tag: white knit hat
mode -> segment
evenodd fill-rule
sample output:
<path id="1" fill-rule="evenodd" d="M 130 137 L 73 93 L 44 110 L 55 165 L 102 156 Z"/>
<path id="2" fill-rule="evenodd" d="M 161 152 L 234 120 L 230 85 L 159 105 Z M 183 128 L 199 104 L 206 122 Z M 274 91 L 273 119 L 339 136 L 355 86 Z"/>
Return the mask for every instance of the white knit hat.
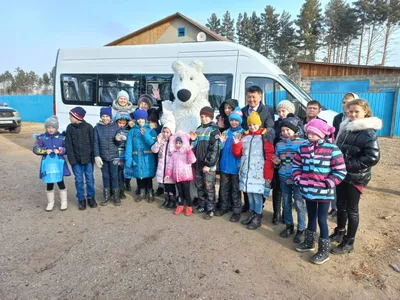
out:
<path id="1" fill-rule="evenodd" d="M 117 97 L 117 101 L 120 97 L 124 97 L 127 98 L 128 102 L 129 100 L 129 95 L 126 91 L 122 90 L 118 93 Z"/>
<path id="2" fill-rule="evenodd" d="M 295 114 L 295 107 L 293 103 L 291 101 L 287 100 L 284 100 L 280 102 L 279 103 L 277 107 L 277 111 L 280 108 L 282 108 L 286 110 L 290 113 Z"/>
<path id="3" fill-rule="evenodd" d="M 171 134 L 175 134 L 176 127 L 174 123 L 169 121 L 167 121 L 163 126 L 163 128 L 168 128 L 171 132 Z"/>

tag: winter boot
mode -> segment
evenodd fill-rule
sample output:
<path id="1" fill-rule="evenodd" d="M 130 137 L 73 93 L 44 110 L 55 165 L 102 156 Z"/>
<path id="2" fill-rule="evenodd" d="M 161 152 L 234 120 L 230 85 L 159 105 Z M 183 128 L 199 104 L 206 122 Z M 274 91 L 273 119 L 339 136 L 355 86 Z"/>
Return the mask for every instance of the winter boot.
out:
<path id="1" fill-rule="evenodd" d="M 79 210 L 86 210 L 86 199 L 82 199 L 84 200 L 78 200 L 78 204 Z"/>
<path id="2" fill-rule="evenodd" d="M 156 195 L 159 196 L 163 195 L 164 193 L 164 188 L 160 186 L 159 185 L 156 191 Z"/>
<path id="3" fill-rule="evenodd" d="M 88 198 L 87 200 L 89 207 L 94 208 L 98 207 L 97 206 L 97 203 L 94 198 Z"/>
<path id="4" fill-rule="evenodd" d="M 325 239 L 319 238 L 318 247 L 318 252 L 311 258 L 311 262 L 312 262 L 315 264 L 320 265 L 324 263 L 329 260 L 330 241 L 329 239 Z"/>
<path id="5" fill-rule="evenodd" d="M 330 241 L 333 242 L 341 243 L 343 240 L 344 235 L 345 237 L 346 231 L 347 230 L 340 231 L 339 228 L 336 227 L 333 234 L 329 236 Z"/>
<path id="6" fill-rule="evenodd" d="M 120 190 L 120 199 L 123 200 L 127 198 L 125 194 L 124 190 Z"/>
<path id="7" fill-rule="evenodd" d="M 139 194 L 136 198 L 135 201 L 138 202 L 139 202 L 145 199 L 146 197 L 146 190 L 144 189 L 140 189 L 140 193 Z"/>
<path id="8" fill-rule="evenodd" d="M 185 209 L 185 216 L 191 216 L 192 214 L 192 207 L 191 206 L 187 206 Z"/>
<path id="9" fill-rule="evenodd" d="M 60 195 L 61 203 L 60 210 L 65 211 L 63 210 L 67 210 L 68 203 L 67 200 L 67 189 L 63 189 L 59 191 Z"/>
<path id="10" fill-rule="evenodd" d="M 47 206 L 45 210 L 48 211 L 52 211 L 54 207 L 54 190 L 50 190 L 52 191 L 46 191 L 47 198 L 48 202 Z"/>
<path id="11" fill-rule="evenodd" d="M 174 212 L 175 215 L 177 215 L 181 214 L 184 210 L 184 206 L 182 205 L 178 205 L 175 211 Z"/>
<path id="12" fill-rule="evenodd" d="M 175 209 L 176 207 L 176 205 L 177 199 L 175 195 L 170 195 L 170 199 L 169 197 L 170 200 L 168 206 L 165 208 L 170 209 Z"/>
<path id="13" fill-rule="evenodd" d="M 113 201 L 114 205 L 119 206 L 121 205 L 120 194 L 120 190 L 119 188 L 115 188 L 114 190 L 113 188 Z"/>
<path id="14" fill-rule="evenodd" d="M 164 201 L 162 205 L 161 204 L 161 208 L 167 208 L 169 204 L 170 200 L 170 195 L 168 194 L 164 194 Z"/>
<path id="15" fill-rule="evenodd" d="M 232 213 L 234 214 L 231 215 L 230 222 L 236 223 L 240 221 L 241 215 L 239 214 Z"/>
<path id="16" fill-rule="evenodd" d="M 348 238 L 346 235 L 345 237 L 344 235 L 343 240 L 338 246 L 333 248 L 331 251 L 331 253 L 336 255 L 348 253 L 352 252 L 354 249 L 354 238 Z"/>
<path id="17" fill-rule="evenodd" d="M 280 233 L 280 237 L 284 238 L 288 238 L 290 235 L 294 234 L 294 225 L 286 225 L 286 228 Z"/>
<path id="18" fill-rule="evenodd" d="M 155 200 L 155 194 L 153 189 L 150 189 L 148 195 L 147 194 L 147 199 L 148 203 L 153 203 Z"/>
<path id="19" fill-rule="evenodd" d="M 304 230 L 298 230 L 297 229 L 296 234 L 293 241 L 298 244 L 301 243 L 301 238 L 304 234 Z"/>
<path id="20" fill-rule="evenodd" d="M 295 249 L 299 252 L 301 252 L 314 251 L 315 247 L 314 246 L 316 233 L 307 229 L 304 231 L 305 233 L 304 241 L 297 245 Z"/>
<path id="21" fill-rule="evenodd" d="M 247 218 L 240 223 L 244 225 L 249 225 L 254 217 L 255 217 L 255 212 L 251 210 L 249 211 L 250 213 L 248 217 L 249 218 Z"/>
<path id="22" fill-rule="evenodd" d="M 130 183 L 131 179 L 124 179 L 124 182 L 125 190 L 129 192 L 133 189 L 131 189 L 131 185 Z"/>
<path id="23" fill-rule="evenodd" d="M 252 230 L 256 229 L 261 226 L 261 214 L 255 214 L 253 218 L 249 224 L 247 225 L 247 229 Z"/>
<path id="24" fill-rule="evenodd" d="M 214 212 L 212 211 L 208 211 L 204 217 L 203 218 L 204 220 L 208 220 L 212 219 L 213 215 L 214 217 Z"/>
<path id="25" fill-rule="evenodd" d="M 109 204 L 111 200 L 111 190 L 108 188 L 104 189 L 103 190 L 103 198 L 104 198 L 103 202 L 100 203 L 101 206 L 105 206 Z"/>
<path id="26" fill-rule="evenodd" d="M 248 201 L 246 203 L 246 200 L 242 207 L 242 213 L 244 213 L 248 211 L 249 211 L 250 207 Z"/>

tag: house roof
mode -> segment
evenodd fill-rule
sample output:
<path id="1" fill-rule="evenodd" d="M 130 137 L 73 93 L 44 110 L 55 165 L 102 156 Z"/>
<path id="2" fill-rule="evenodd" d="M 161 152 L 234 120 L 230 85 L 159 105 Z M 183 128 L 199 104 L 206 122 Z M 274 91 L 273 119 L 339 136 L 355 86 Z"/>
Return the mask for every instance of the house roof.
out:
<path id="1" fill-rule="evenodd" d="M 122 42 L 148 30 L 163 23 L 167 22 L 174 19 L 178 17 L 181 17 L 207 34 L 213 37 L 219 41 L 230 41 L 230 40 L 218 34 L 206 27 L 198 23 L 178 12 L 176 13 L 171 15 L 136 31 L 118 39 L 107 44 L 104 46 L 112 46 L 117 45 Z"/>
<path id="2" fill-rule="evenodd" d="M 375 69 L 397 70 L 400 70 L 400 67 L 390 66 L 370 65 L 366 65 L 346 64 L 331 63 L 321 62 L 302 61 L 298 61 L 298 64 L 303 65 L 321 65 L 325 66 L 342 67 L 362 68 Z"/>

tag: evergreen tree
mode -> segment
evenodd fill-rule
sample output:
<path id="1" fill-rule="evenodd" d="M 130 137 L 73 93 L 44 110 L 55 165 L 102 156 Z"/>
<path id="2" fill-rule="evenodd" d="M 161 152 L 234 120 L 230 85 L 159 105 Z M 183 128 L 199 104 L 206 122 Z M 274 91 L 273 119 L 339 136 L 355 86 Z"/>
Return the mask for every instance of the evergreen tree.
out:
<path id="1" fill-rule="evenodd" d="M 273 47 L 273 50 L 275 54 L 275 63 L 288 75 L 292 74 L 296 71 L 297 67 L 297 63 L 298 45 L 297 38 L 294 26 L 294 23 L 291 19 L 291 15 L 287 12 L 283 11 L 279 19 L 278 25 L 279 29 L 277 37 Z"/>
<path id="2" fill-rule="evenodd" d="M 252 38 L 252 32 L 253 30 L 251 22 L 246 12 L 244 12 L 242 17 L 242 14 L 239 14 L 237 21 L 237 26 L 236 24 L 237 29 L 238 43 L 247 47 L 251 48 Z"/>
<path id="3" fill-rule="evenodd" d="M 275 13 L 275 8 L 269 5 L 267 5 L 264 10 L 264 13 L 261 14 L 262 41 L 261 53 L 268 58 L 273 58 L 273 53 L 272 49 L 273 49 L 278 35 L 279 29 L 279 14 Z"/>
<path id="4" fill-rule="evenodd" d="M 256 12 L 254 10 L 249 21 L 248 31 L 250 48 L 258 52 L 262 51 L 261 50 L 262 39 L 261 22 L 260 18 L 258 17 Z"/>
<path id="5" fill-rule="evenodd" d="M 309 60 L 314 61 L 315 59 L 317 50 L 319 49 L 321 45 L 319 42 L 323 32 L 322 23 L 321 6 L 319 0 L 305 0 L 305 2 L 302 6 L 300 12 L 296 21 L 296 25 L 298 26 L 298 31 L 300 44 L 300 48 L 302 52 L 303 60 Z"/>
<path id="6" fill-rule="evenodd" d="M 243 16 L 240 12 L 239 14 L 236 23 L 236 38 L 238 43 L 243 45 Z"/>
<path id="7" fill-rule="evenodd" d="M 232 41 L 234 41 L 234 36 L 235 32 L 234 25 L 234 19 L 232 19 L 230 14 L 227 10 L 223 17 L 222 24 L 220 28 L 220 34 L 225 37 Z"/>
<path id="8" fill-rule="evenodd" d="M 358 53 L 358 65 L 360 65 L 361 61 L 363 46 L 365 31 L 366 27 L 368 23 L 368 11 L 370 10 L 370 6 L 371 6 L 370 0 L 358 0 L 353 3 L 354 5 L 358 23 L 361 29 L 360 36 L 360 41 Z"/>
<path id="9" fill-rule="evenodd" d="M 368 40 L 366 60 L 366 65 L 368 65 L 374 53 L 374 50 L 379 47 L 381 36 L 380 38 L 379 31 L 387 16 L 386 14 L 387 10 L 387 0 L 370 0 L 369 8 L 367 11 L 367 23 L 369 27 Z"/>
<path id="10" fill-rule="evenodd" d="M 220 34 L 221 30 L 221 24 L 220 20 L 215 13 L 212 13 L 211 17 L 207 19 L 207 22 L 206 27 L 208 27 L 208 28 L 216 33 Z"/>

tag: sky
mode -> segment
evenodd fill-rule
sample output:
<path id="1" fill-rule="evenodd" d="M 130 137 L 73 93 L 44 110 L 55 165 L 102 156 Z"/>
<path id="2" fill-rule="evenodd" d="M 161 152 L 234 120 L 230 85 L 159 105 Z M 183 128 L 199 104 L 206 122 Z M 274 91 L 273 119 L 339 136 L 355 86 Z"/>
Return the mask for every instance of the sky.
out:
<path id="1" fill-rule="evenodd" d="M 201 24 L 205 24 L 209 16 L 215 12 L 220 19 L 228 9 L 235 20 L 239 13 L 256 11 L 258 15 L 263 12 L 266 5 L 272 5 L 279 14 L 284 10 L 289 12 L 294 19 L 299 12 L 303 0 L 271 0 L 267 1 L 259 0 L 205 0 L 197 1 L 157 0 L 145 1 L 131 0 L 125 1 L 119 0 L 109 1 L 99 0 L 95 1 L 69 0 L 65 1 L 43 0 L 36 1 L 28 0 L 15 0 L 7 2 L 7 6 L 2 5 L 0 12 L 0 34 L 1 38 L 0 55 L 0 74 L 7 70 L 13 72 L 17 66 L 26 71 L 34 71 L 39 74 L 50 71 L 55 63 L 56 55 L 58 48 L 73 48 L 102 46 L 110 42 L 174 13 L 179 12 Z M 323 10 L 329 0 L 320 0 Z M 390 64 L 400 63 L 391 59 Z"/>

